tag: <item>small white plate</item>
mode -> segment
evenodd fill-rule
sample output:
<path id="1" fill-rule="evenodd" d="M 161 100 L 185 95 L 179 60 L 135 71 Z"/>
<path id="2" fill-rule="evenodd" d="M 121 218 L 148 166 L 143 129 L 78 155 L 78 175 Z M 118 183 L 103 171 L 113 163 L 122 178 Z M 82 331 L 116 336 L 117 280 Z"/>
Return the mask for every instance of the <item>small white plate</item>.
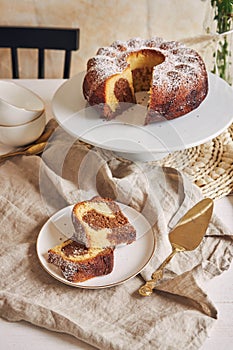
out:
<path id="1" fill-rule="evenodd" d="M 60 269 L 47 261 L 47 254 L 48 250 L 58 244 L 61 244 L 67 237 L 71 237 L 74 231 L 71 219 L 71 213 L 73 205 L 63 208 L 51 217 L 42 228 L 38 236 L 37 243 L 37 254 L 41 264 L 46 271 L 56 279 L 68 285 L 76 287 L 92 289 L 105 288 L 114 286 L 122 283 L 137 275 L 149 262 L 152 257 L 155 250 L 156 242 L 154 233 L 150 225 L 143 215 L 132 208 L 122 204 L 118 203 L 123 213 L 134 226 L 137 232 L 137 240 L 131 244 L 122 246 L 115 248 L 114 255 L 114 267 L 112 272 L 105 276 L 96 277 L 81 283 L 74 283 L 66 280 L 61 273 Z"/>
<path id="2" fill-rule="evenodd" d="M 84 73 L 81 73 L 66 81 L 56 92 L 52 101 L 52 106 L 55 117 L 60 125 L 71 135 L 92 145 L 108 150 L 115 151 L 118 155 L 135 160 L 149 160 L 158 159 L 163 157 L 170 153 L 199 145 L 208 141 L 217 136 L 227 128 L 233 122 L 233 89 L 222 79 L 211 73 L 208 74 L 209 80 L 209 91 L 207 96 L 197 109 L 181 117 L 169 121 L 165 120 L 144 126 L 143 123 L 147 107 L 137 104 L 112 121 L 106 121 L 100 118 L 97 112 L 92 108 L 88 106 L 83 96 L 82 87 Z"/>

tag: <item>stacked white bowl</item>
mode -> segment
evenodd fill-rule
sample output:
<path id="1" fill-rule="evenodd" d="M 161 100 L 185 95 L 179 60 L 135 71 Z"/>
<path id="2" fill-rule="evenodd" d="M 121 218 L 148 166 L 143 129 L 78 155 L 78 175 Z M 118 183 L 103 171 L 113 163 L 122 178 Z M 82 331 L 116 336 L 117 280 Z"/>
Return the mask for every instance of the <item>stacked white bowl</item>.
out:
<path id="1" fill-rule="evenodd" d="M 0 81 L 0 143 L 9 146 L 17 147 L 29 144 L 36 140 L 43 132 L 46 124 L 45 108 L 44 103 L 41 98 L 31 91 L 22 86 L 10 81 Z"/>

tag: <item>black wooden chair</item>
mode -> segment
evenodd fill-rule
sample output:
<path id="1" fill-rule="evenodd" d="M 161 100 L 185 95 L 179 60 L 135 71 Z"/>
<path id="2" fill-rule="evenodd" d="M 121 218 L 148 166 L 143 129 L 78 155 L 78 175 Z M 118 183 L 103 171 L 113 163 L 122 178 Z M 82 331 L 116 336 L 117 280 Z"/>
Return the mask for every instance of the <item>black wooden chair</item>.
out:
<path id="1" fill-rule="evenodd" d="M 65 54 L 63 78 L 68 79 L 70 74 L 71 58 L 72 51 L 75 51 L 79 49 L 79 29 L 57 28 L 33 27 L 24 27 L 0 26 L 0 48 L 11 48 L 12 76 L 15 79 L 19 78 L 18 54 L 17 49 L 21 48 L 38 49 L 38 78 L 40 79 L 44 78 L 44 69 L 45 65 L 44 54 L 46 49 L 59 50 L 64 50 Z"/>

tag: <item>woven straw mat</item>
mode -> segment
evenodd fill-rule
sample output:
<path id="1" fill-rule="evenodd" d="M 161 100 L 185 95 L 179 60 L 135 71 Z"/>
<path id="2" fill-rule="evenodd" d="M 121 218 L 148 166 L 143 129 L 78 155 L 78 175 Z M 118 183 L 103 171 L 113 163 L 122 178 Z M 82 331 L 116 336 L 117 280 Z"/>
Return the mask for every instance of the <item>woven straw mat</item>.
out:
<path id="1" fill-rule="evenodd" d="M 156 163 L 160 165 L 173 167 L 182 171 L 190 178 L 193 183 L 200 187 L 204 196 L 214 199 L 220 198 L 229 194 L 233 191 L 233 123 L 229 128 L 217 137 L 204 144 L 181 151 L 174 152 Z"/>
<path id="2" fill-rule="evenodd" d="M 217 137 L 208 142 L 198 146 L 186 149 L 182 151 L 177 151 L 167 156 L 161 160 L 154 162 L 160 166 L 172 167 L 183 172 L 195 184 L 200 188 L 204 196 L 214 199 L 221 198 L 233 192 L 233 123 L 229 128 Z M 82 144 L 90 148 L 94 147 L 82 141 L 77 141 Z M 131 162 L 125 159 L 116 157 L 123 162 Z"/>

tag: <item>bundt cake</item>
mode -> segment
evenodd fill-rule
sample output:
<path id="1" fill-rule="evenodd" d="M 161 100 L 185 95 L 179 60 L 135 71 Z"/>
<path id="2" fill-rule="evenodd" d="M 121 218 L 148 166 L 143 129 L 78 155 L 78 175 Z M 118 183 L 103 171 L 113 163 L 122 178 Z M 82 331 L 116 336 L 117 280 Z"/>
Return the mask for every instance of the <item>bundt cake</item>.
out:
<path id="1" fill-rule="evenodd" d="M 58 267 L 59 267 L 63 275 L 68 281 L 73 282 L 82 282 L 94 277 L 106 275 L 112 272 L 114 263 L 114 257 L 113 255 L 114 251 L 112 248 L 98 249 L 93 248 L 89 249 L 82 244 L 70 239 L 63 242 L 63 243 L 52 248 L 48 252 L 48 262 L 53 264 Z"/>
<path id="2" fill-rule="evenodd" d="M 73 238 L 78 241 L 83 243 L 86 247 L 93 248 L 97 248 L 114 247 L 120 244 L 131 244 L 136 238 L 136 231 L 132 224 L 130 224 L 126 216 L 122 212 L 120 208 L 116 202 L 108 198 L 97 197 L 78 203 L 73 207 L 72 216 L 72 220 L 75 231 Z"/>
<path id="3" fill-rule="evenodd" d="M 185 46 L 181 43 L 173 41 L 168 42 L 156 37 L 149 40 L 144 40 L 140 38 L 136 38 L 125 41 L 116 41 L 108 47 L 100 48 L 95 56 L 88 61 L 87 66 L 87 71 L 83 83 L 83 93 L 85 98 L 91 106 L 95 106 L 101 111 L 101 115 L 108 120 L 113 118 L 127 108 L 136 102 L 135 93 L 139 91 L 149 91 L 148 107 L 145 119 L 145 124 L 151 123 L 163 119 L 173 119 L 181 116 L 197 108 L 207 95 L 208 89 L 208 79 L 205 65 L 202 59 L 196 51 Z"/>

